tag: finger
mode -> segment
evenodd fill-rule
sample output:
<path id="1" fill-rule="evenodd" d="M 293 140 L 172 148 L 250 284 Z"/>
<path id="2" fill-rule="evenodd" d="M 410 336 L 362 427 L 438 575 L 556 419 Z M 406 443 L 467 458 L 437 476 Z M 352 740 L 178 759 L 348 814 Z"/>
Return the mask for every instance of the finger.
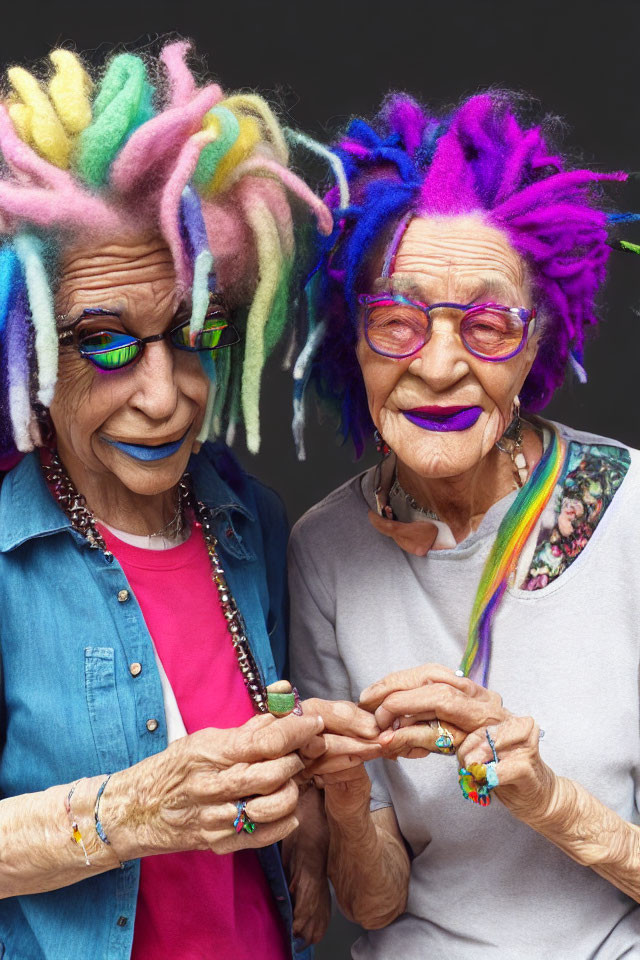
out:
<path id="1" fill-rule="evenodd" d="M 326 759 L 322 758 L 314 763 L 309 767 L 305 771 L 304 775 L 307 779 L 314 778 L 318 775 L 322 776 L 326 773 L 338 772 L 344 770 L 355 767 L 362 767 L 364 762 L 363 758 L 359 756 L 351 756 L 347 754 L 333 757 Z M 381 750 L 379 755 L 382 755 Z"/>
<path id="2" fill-rule="evenodd" d="M 323 729 L 324 725 L 321 716 L 297 716 L 292 714 L 281 719 L 271 718 L 271 723 L 266 723 L 256 728 L 251 721 L 241 727 L 235 729 L 227 744 L 225 752 L 228 758 L 234 761 L 256 762 L 282 757 L 302 747 Z"/>
<path id="3" fill-rule="evenodd" d="M 447 683 L 432 683 L 418 689 L 408 690 L 391 694 L 384 700 L 379 709 L 387 712 L 378 715 L 378 723 L 390 715 L 394 717 L 412 715 L 432 711 L 442 721 L 448 721 L 467 732 L 496 723 L 500 723 L 504 719 L 507 712 L 500 705 L 496 696 L 481 699 L 467 696 Z"/>
<path id="4" fill-rule="evenodd" d="M 279 680 L 266 686 L 267 693 L 285 694 L 289 694 L 294 691 L 290 682 L 285 680 Z"/>
<path id="5" fill-rule="evenodd" d="M 425 713 L 395 718 L 392 725 L 394 730 L 404 727 L 409 726 L 426 723 L 431 723 L 437 719 L 432 712 L 425 712 Z"/>
<path id="6" fill-rule="evenodd" d="M 271 794 L 250 799 L 246 805 L 246 811 L 249 817 L 257 824 L 273 822 L 295 813 L 299 796 L 299 789 L 295 782 L 290 780 L 279 789 Z"/>
<path id="7" fill-rule="evenodd" d="M 460 757 L 466 767 L 470 763 L 486 763 L 494 759 L 493 752 L 489 743 L 487 735 L 487 730 L 493 741 L 498 758 L 511 751 L 523 748 L 530 748 L 537 752 L 539 741 L 539 728 L 535 721 L 532 717 L 523 717 L 509 716 L 502 723 L 475 731 L 466 738 L 460 749 Z"/>
<path id="8" fill-rule="evenodd" d="M 326 741 L 324 735 L 319 735 L 314 737 L 298 751 L 299 755 L 305 759 L 316 759 L 326 753 L 327 747 Z"/>
<path id="9" fill-rule="evenodd" d="M 365 769 L 362 765 L 357 764 L 343 770 L 334 772 L 328 772 L 322 776 L 323 782 L 323 786 L 330 786 L 340 783 L 353 783 L 362 779 L 363 783 L 369 779 Z"/>
<path id="10" fill-rule="evenodd" d="M 443 753 L 436 747 L 436 741 L 440 734 L 437 728 L 421 725 L 404 727 L 395 731 L 386 731 L 380 736 L 385 758 L 398 757 L 402 756 L 412 758 L 419 755 L 424 757 L 429 753 Z M 451 726 L 446 729 L 452 740 L 455 750 L 465 739 L 465 733 Z M 411 753 L 416 749 L 420 753 Z"/>
<path id="11" fill-rule="evenodd" d="M 466 677 L 458 677 L 453 670 L 439 664 L 429 663 L 389 674 L 384 678 L 366 688 L 361 692 L 359 704 L 367 710 L 373 712 L 391 693 L 418 688 L 424 685 L 437 682 L 448 683 L 455 688 L 468 695 L 472 696 L 478 686 Z"/>
<path id="12" fill-rule="evenodd" d="M 273 822 L 295 812 L 297 806 L 299 794 L 298 788 L 294 781 L 288 781 L 284 785 L 268 795 L 254 797 L 246 801 L 246 812 L 249 818 L 257 824 Z M 202 817 L 205 827 L 213 828 L 217 825 L 233 823 L 238 813 L 238 808 L 237 804 L 241 798 L 234 802 L 228 802 L 212 807 L 210 811 L 203 813 Z"/>
<path id="13" fill-rule="evenodd" d="M 288 756 L 253 764 L 235 764 L 223 773 L 215 775 L 208 787 L 206 779 L 203 789 L 199 793 L 199 798 L 205 800 L 222 799 L 233 802 L 242 797 L 271 794 L 304 769 L 304 762 L 296 753 Z"/>
<path id="14" fill-rule="evenodd" d="M 330 701 L 311 698 L 301 703 L 304 714 L 312 713 L 322 716 L 327 732 L 373 739 L 377 737 L 379 730 L 375 721 L 371 714 L 363 710 L 350 701 Z"/>
<path id="15" fill-rule="evenodd" d="M 229 853 L 243 849 L 267 847 L 282 840 L 294 831 L 300 825 L 296 815 L 290 815 L 272 823 L 262 824 L 251 834 L 244 832 L 237 834 L 232 823 L 222 836 L 218 830 L 211 837 L 210 847 L 217 853 Z"/>
<path id="16" fill-rule="evenodd" d="M 326 746 L 324 757 L 331 757 L 343 754 L 351 754 L 355 756 L 359 756 L 364 759 L 371 759 L 380 755 L 381 751 L 380 743 L 377 741 L 361 740 L 357 738 L 345 736 L 340 736 L 332 734 L 324 734 L 323 736 Z"/>

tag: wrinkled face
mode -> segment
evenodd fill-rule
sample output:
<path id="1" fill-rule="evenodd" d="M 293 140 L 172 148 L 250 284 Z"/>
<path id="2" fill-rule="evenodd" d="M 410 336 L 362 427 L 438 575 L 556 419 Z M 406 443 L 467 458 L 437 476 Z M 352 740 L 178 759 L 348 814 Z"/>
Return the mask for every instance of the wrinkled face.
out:
<path id="1" fill-rule="evenodd" d="M 174 487 L 184 471 L 204 417 L 209 383 L 198 355 L 173 348 L 166 339 L 147 344 L 140 358 L 122 369 L 104 372 L 82 357 L 74 346 L 61 346 L 59 378 L 50 411 L 56 431 L 59 452 L 68 469 L 82 476 L 82 470 L 102 475 L 102 479 L 116 479 L 137 494 L 154 495 Z M 56 312 L 68 318 L 63 325 L 78 320 L 75 329 L 124 331 L 140 338 L 165 332 L 189 316 L 189 310 L 176 305 L 174 268 L 169 250 L 159 237 L 142 236 L 92 247 L 84 246 L 69 250 L 64 260 L 62 278 L 56 300 Z"/>
<path id="2" fill-rule="evenodd" d="M 401 360 L 379 355 L 369 346 L 361 329 L 357 350 L 373 422 L 400 460 L 423 477 L 454 477 L 470 469 L 487 454 L 510 422 L 513 400 L 520 389 L 535 358 L 537 339 L 535 335 L 514 358 L 497 363 L 477 358 L 466 349 L 460 337 L 461 311 L 443 308 L 433 312 L 431 338 L 416 354 Z M 503 234 L 474 216 L 447 218 L 413 218 L 398 249 L 392 276 L 384 288 L 427 304 L 446 302 L 465 304 L 492 302 L 509 307 L 532 307 L 524 265 Z"/>

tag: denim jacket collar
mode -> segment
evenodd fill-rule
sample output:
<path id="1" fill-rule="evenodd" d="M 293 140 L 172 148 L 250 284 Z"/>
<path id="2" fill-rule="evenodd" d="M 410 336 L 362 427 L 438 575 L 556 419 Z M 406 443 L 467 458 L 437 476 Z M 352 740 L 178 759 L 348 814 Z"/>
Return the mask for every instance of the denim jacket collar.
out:
<path id="1" fill-rule="evenodd" d="M 29 454 L 5 476 L 0 495 L 0 553 L 9 552 L 32 538 L 47 536 L 68 530 L 76 537 L 69 520 L 50 494 L 43 476 L 37 451 Z M 222 478 L 215 467 L 216 446 L 207 444 L 199 455 L 192 457 L 189 466 L 193 478 L 196 495 L 203 491 L 202 500 L 211 509 L 214 520 L 214 530 L 222 550 L 241 560 L 254 560 L 254 553 L 245 546 L 234 524 L 234 514 L 241 516 L 251 523 L 255 522 L 254 514 Z"/>

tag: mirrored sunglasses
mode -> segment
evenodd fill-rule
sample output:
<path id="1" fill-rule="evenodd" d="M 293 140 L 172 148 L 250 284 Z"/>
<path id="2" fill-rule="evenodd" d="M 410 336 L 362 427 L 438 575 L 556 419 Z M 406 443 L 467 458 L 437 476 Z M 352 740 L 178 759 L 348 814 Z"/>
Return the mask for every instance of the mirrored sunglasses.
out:
<path id="1" fill-rule="evenodd" d="M 190 325 L 188 320 L 164 333 L 142 338 L 137 338 L 124 332 L 111 330 L 64 331 L 59 334 L 60 345 L 75 345 L 81 356 L 88 360 L 99 369 L 106 371 L 119 370 L 131 364 L 141 356 L 146 344 L 166 339 L 177 349 L 190 352 L 200 352 L 213 351 L 230 346 L 240 341 L 240 336 L 235 326 L 220 316 L 206 317 L 203 330 L 198 333 L 192 345 L 190 338 Z"/>

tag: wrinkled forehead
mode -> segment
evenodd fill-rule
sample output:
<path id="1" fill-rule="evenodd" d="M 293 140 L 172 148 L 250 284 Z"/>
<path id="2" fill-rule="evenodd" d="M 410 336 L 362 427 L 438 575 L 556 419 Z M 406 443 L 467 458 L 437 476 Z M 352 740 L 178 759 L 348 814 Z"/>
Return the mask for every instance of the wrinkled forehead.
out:
<path id="1" fill-rule="evenodd" d="M 64 312 L 79 298 L 90 301 L 130 294 L 136 288 L 167 287 L 167 296 L 175 290 L 175 270 L 171 253 L 164 239 L 153 232 L 124 235 L 93 243 L 89 238 L 79 239 L 65 246 L 60 255 L 60 274 L 56 294 L 57 307 Z"/>
<path id="2" fill-rule="evenodd" d="M 510 243 L 507 236 L 477 215 L 453 217 L 415 217 L 410 220 L 389 263 L 390 278 L 385 284 L 396 292 L 424 297 L 455 298 L 463 302 L 472 301 L 479 293 L 496 299 L 521 298 L 528 293 L 527 271 L 524 261 Z M 382 278 L 377 285 L 385 285 Z"/>

